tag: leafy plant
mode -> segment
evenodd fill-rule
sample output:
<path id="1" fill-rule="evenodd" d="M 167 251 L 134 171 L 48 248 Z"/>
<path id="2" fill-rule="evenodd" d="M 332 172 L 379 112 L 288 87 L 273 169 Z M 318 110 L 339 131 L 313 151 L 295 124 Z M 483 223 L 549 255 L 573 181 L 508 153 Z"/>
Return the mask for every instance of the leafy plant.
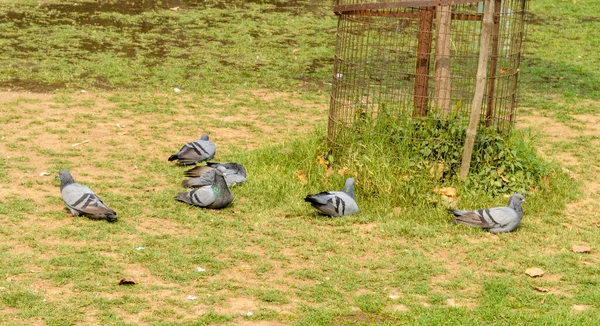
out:
<path id="1" fill-rule="evenodd" d="M 482 191 L 492 195 L 497 195 L 514 192 L 529 193 L 547 185 L 549 176 L 555 172 L 548 163 L 538 157 L 533 146 L 533 139 L 518 132 L 502 133 L 492 128 L 481 127 L 476 136 L 469 175 L 463 182 L 457 177 L 461 164 L 468 120 L 457 111 L 445 117 L 431 113 L 424 117 L 399 118 L 390 114 L 387 107 L 382 102 L 379 106 L 379 114 L 374 118 L 368 119 L 363 109 L 359 110 L 352 129 L 354 133 L 338 143 L 350 146 L 336 147 L 337 157 L 349 156 L 353 162 L 346 162 L 348 166 L 361 168 L 364 164 L 358 157 L 377 158 L 372 165 L 367 164 L 368 169 L 376 169 L 386 155 L 394 160 L 402 173 L 409 180 L 421 179 L 425 181 L 433 175 L 433 183 L 449 183 L 455 185 L 462 185 L 464 190 L 472 193 Z M 414 194 L 414 188 L 410 188 L 409 194 Z"/>

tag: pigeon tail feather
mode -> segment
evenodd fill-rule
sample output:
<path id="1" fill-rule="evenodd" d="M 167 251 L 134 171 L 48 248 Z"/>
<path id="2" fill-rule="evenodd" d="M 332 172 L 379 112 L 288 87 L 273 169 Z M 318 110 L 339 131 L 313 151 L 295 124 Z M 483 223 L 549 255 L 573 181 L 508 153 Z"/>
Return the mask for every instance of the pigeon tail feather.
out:
<path id="1" fill-rule="evenodd" d="M 175 196 L 174 198 L 180 201 L 187 203 L 191 205 L 193 205 L 190 198 L 189 193 L 183 192 L 182 192 Z"/>
<path id="2" fill-rule="evenodd" d="M 330 195 L 330 193 L 326 191 L 317 194 L 309 195 L 307 195 L 304 199 L 305 201 L 310 203 L 314 205 L 322 205 L 326 204 L 329 199 L 328 195 Z"/>

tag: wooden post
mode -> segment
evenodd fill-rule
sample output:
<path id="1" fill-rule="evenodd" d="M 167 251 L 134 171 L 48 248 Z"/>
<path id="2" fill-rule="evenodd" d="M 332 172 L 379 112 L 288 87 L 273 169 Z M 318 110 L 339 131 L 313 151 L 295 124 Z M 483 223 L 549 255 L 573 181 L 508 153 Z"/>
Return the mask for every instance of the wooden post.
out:
<path id="1" fill-rule="evenodd" d="M 494 26 L 493 28 L 492 41 L 492 52 L 490 64 L 490 74 L 488 82 L 488 96 L 486 110 L 486 116 L 485 123 L 486 127 L 489 127 L 491 123 L 493 111 L 495 90 L 496 78 L 497 65 L 498 57 L 498 49 L 500 20 L 501 0 L 495 0 L 495 10 L 493 22 Z"/>
<path id="2" fill-rule="evenodd" d="M 415 107 L 413 112 L 413 116 L 425 116 L 427 109 L 428 87 L 432 37 L 432 28 L 434 12 L 435 7 L 422 7 L 420 10 L 420 23 L 417 48 L 417 59 L 415 81 L 414 103 Z"/>
<path id="3" fill-rule="evenodd" d="M 435 92 L 434 99 L 436 107 L 442 110 L 443 116 L 447 116 L 451 108 L 451 103 L 450 98 L 451 94 L 450 71 L 450 36 L 451 14 L 451 6 L 436 6 L 437 29 L 436 46 L 435 71 Z"/>
<path id="4" fill-rule="evenodd" d="M 516 61 L 514 68 L 516 69 L 516 73 L 514 76 L 514 86 L 512 89 L 512 96 L 510 108 L 510 112 L 509 119 L 510 127 L 512 127 L 515 121 L 515 115 L 517 96 L 517 90 L 520 61 L 522 53 L 522 46 L 524 29 L 525 15 L 527 3 L 523 0 L 521 11 L 520 9 L 521 15 L 519 22 L 520 26 L 519 31 L 517 52 Z M 514 51 L 514 39 L 511 43 L 511 50 Z"/>
<path id="5" fill-rule="evenodd" d="M 467 176 L 470 166 L 475 137 L 477 132 L 485 85 L 485 81 L 487 72 L 487 63 L 489 56 L 489 46 L 493 25 L 493 19 L 494 11 L 493 0 L 485 0 L 483 17 L 480 40 L 480 49 L 478 67 L 476 78 L 475 91 L 470 114 L 470 118 L 463 152 L 459 178 L 463 179 Z"/>

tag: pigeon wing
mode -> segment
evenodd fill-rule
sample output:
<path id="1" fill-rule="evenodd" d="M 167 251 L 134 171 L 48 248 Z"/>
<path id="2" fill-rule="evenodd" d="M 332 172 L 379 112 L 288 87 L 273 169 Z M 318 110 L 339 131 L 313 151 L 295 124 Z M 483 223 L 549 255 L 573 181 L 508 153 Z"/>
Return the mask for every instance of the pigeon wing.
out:
<path id="1" fill-rule="evenodd" d="M 65 187 L 61 192 L 64 201 L 72 214 L 74 211 L 78 213 L 73 215 L 85 215 L 92 218 L 107 218 L 110 220 L 116 219 L 116 212 L 106 206 L 100 198 L 89 188 L 80 184 L 74 183 Z"/>
<path id="2" fill-rule="evenodd" d="M 179 161 L 179 165 L 189 165 L 208 160 L 214 157 L 216 150 L 215 144 L 209 141 L 200 140 L 192 142 L 185 144 L 176 155 Z"/>
<path id="3" fill-rule="evenodd" d="M 358 213 L 358 208 L 355 201 L 350 196 L 343 192 L 322 192 L 320 193 L 306 196 L 305 201 L 309 202 L 315 208 L 326 215 L 338 217 Z"/>
<path id="4" fill-rule="evenodd" d="M 240 184 L 246 183 L 247 179 L 244 176 L 236 174 L 226 174 L 225 176 L 225 180 L 227 184 L 228 187 L 231 187 L 235 185 Z"/>
<path id="5" fill-rule="evenodd" d="M 496 208 L 468 211 L 451 211 L 456 216 L 455 223 L 471 226 L 477 226 L 486 229 L 501 228 L 518 219 L 517 213 L 512 209 L 508 207 L 494 207 Z"/>
<path id="6" fill-rule="evenodd" d="M 216 199 L 216 194 L 212 191 L 211 186 L 205 186 L 200 188 L 193 190 L 188 193 L 189 199 L 191 204 L 197 206 L 202 207 L 206 207 L 212 205 Z"/>
<path id="7" fill-rule="evenodd" d="M 182 182 L 182 186 L 185 187 L 201 187 L 205 186 L 210 185 L 213 183 L 214 177 L 214 171 L 213 169 L 212 173 L 206 173 L 196 178 L 185 180 Z"/>
<path id="8" fill-rule="evenodd" d="M 202 165 L 204 166 L 197 166 L 184 172 L 185 177 L 190 177 L 194 178 L 199 177 L 205 174 L 210 172 L 214 173 L 214 168 L 210 166 L 206 166 Z M 211 178 L 214 178 L 214 175 L 212 175 Z"/>

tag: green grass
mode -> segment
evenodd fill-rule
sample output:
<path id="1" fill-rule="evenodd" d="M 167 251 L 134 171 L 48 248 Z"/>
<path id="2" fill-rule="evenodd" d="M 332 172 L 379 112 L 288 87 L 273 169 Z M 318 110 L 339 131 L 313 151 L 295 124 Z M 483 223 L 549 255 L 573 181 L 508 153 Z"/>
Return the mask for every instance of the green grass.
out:
<path id="1" fill-rule="evenodd" d="M 597 105 L 584 100 L 600 100 L 600 74 L 596 68 L 597 57 L 594 49 L 600 46 L 600 39 L 596 37 L 594 32 L 600 28 L 600 21 L 598 17 L 600 10 L 600 3 L 593 1 L 530 1 L 531 10 L 527 32 L 527 39 L 521 77 L 522 93 L 522 105 L 534 107 L 545 110 L 551 115 L 585 113 L 597 114 L 600 110 Z"/>
<path id="2" fill-rule="evenodd" d="M 515 233 L 498 235 L 452 224 L 444 203 L 433 191 L 438 185 L 426 173 L 406 175 L 405 163 L 384 159 L 377 147 L 354 156 L 334 157 L 334 173 L 328 176 L 316 157 L 323 156 L 327 106 L 336 19 L 326 8 L 306 10 L 282 7 L 278 0 L 269 4 L 208 2 L 207 8 L 184 6 L 177 12 L 151 2 L 125 9 L 110 1 L 78 5 L 61 1 L 15 1 L 0 1 L 0 86 L 11 99 L 0 101 L 0 215 L 2 219 L 0 254 L 0 320 L 6 325 L 145 324 L 234 324 L 258 322 L 304 325 L 531 325 L 592 325 L 600 316 L 597 221 L 598 201 L 598 133 L 599 73 L 595 67 L 600 6 L 591 0 L 557 2 L 544 0 L 530 2 L 532 17 L 521 74 L 524 111 L 519 114 L 547 117 L 570 133 L 555 139 L 542 125 L 517 132 L 511 141 L 520 158 L 538 167 L 545 186 L 525 188 L 527 201 L 523 223 Z M 243 162 L 249 173 L 247 184 L 233 188 L 234 205 L 221 211 L 203 210 L 174 201 L 185 169 L 166 162 L 166 156 L 204 131 L 218 143 L 217 160 Z M 76 180 L 91 187 L 120 217 L 113 224 L 68 216 L 60 197 L 57 179 L 38 175 L 70 168 Z M 334 220 L 320 216 L 302 199 L 308 193 L 340 188 L 348 175 L 356 176 L 360 214 Z M 475 187 L 471 184 L 447 180 L 460 191 L 457 206 L 474 208 L 505 204 L 507 199 Z M 572 178 L 552 159 L 564 156 L 576 160 L 567 166 L 576 177 Z M 593 252 L 579 255 L 570 249 L 576 244 L 589 244 Z M 532 279 L 523 272 L 535 265 L 547 274 Z M 135 279 L 136 286 L 116 285 L 124 277 Z M 541 162 L 532 149 L 543 150 L 549 162 Z M 596 117 L 596 121 L 577 119 L 581 113 Z M 49 92 L 44 94 L 14 93 L 18 90 Z"/>
<path id="3" fill-rule="evenodd" d="M 59 88 L 102 89 L 133 89 L 170 91 L 176 86 L 185 92 L 202 93 L 225 89 L 268 87 L 274 89 L 295 89 L 299 85 L 313 89 L 322 88 L 324 81 L 329 81 L 329 71 L 332 63 L 331 46 L 336 24 L 333 15 L 322 5 L 316 13 L 300 14 L 273 10 L 275 6 L 241 2 L 213 7 L 204 3 L 198 7 L 183 6 L 177 12 L 158 6 L 154 9 L 124 5 L 119 5 L 115 0 L 102 3 L 88 2 L 83 3 L 51 1 L 39 6 L 33 6 L 28 2 L 15 1 L 3 4 L 0 13 L 0 49 L 0 60 L 9 63 L 0 67 L 0 88 L 50 90 Z M 40 38 L 42 30 L 45 36 Z"/>

